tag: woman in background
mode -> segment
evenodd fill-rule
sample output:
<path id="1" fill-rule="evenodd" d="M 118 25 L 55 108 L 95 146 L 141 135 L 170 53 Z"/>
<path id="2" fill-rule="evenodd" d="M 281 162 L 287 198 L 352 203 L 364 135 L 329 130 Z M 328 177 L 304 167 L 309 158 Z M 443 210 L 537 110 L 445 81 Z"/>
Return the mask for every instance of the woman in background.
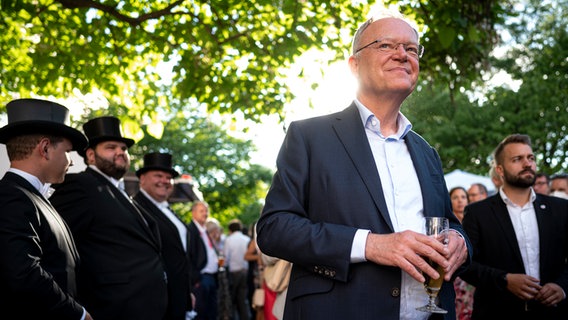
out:
<path id="1" fill-rule="evenodd" d="M 455 302 L 456 308 L 456 320 L 467 320 L 471 319 L 473 304 L 473 296 L 475 287 L 464 281 L 460 277 L 456 277 L 454 283 L 454 287 L 456 294 L 456 298 Z M 468 203 L 467 190 L 462 187 L 453 187 L 449 193 L 453 212 L 459 220 L 461 222 L 464 216 L 464 210 Z"/>

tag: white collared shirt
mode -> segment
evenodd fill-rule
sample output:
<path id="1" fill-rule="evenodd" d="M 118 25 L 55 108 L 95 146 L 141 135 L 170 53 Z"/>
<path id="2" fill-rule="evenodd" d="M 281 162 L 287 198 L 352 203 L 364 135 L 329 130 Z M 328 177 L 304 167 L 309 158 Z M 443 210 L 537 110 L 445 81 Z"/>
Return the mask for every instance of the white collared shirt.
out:
<path id="1" fill-rule="evenodd" d="M 506 205 L 513 226 L 525 269 L 527 275 L 540 279 L 540 265 L 539 234 L 538 223 L 536 217 L 536 213 L 533 204 L 536 198 L 535 192 L 531 189 L 530 199 L 524 206 L 519 206 L 512 202 L 501 188 L 499 193 Z"/>
<path id="2" fill-rule="evenodd" d="M 8 171 L 18 175 L 23 178 L 27 181 L 41 194 L 46 198 L 48 198 L 50 194 L 50 188 L 51 184 L 47 183 L 43 184 L 37 177 L 27 172 L 14 168 L 9 168 Z"/>
<path id="3" fill-rule="evenodd" d="M 409 152 L 404 139 L 412 127 L 410 122 L 400 111 L 397 119 L 398 127 L 397 133 L 387 137 L 383 136 L 380 130 L 380 122 L 369 109 L 364 106 L 361 102 L 355 99 L 355 103 L 358 109 L 371 149 L 380 178 L 381 184 L 389 215 L 395 232 L 410 230 L 420 233 L 425 233 L 425 219 L 423 213 L 423 202 L 421 189 L 417 175 Z M 425 305 L 428 299 L 422 283 L 417 281 L 405 272 L 402 271 L 401 284 L 400 319 L 427 319 L 429 314 L 416 310 L 420 306 Z M 358 251 L 363 250 L 363 261 L 367 230 L 359 230 L 353 245 L 359 247 Z M 363 231 L 365 237 L 358 238 Z M 362 244 L 354 243 L 362 240 Z"/>
<path id="4" fill-rule="evenodd" d="M 94 170 L 100 174 L 104 177 L 111 182 L 111 184 L 121 191 L 127 198 L 129 198 L 128 194 L 126 192 L 123 187 L 124 186 L 123 181 L 122 179 L 118 180 L 114 178 L 109 176 L 103 172 L 97 167 L 94 165 L 89 165 L 88 167 Z"/>
<path id="5" fill-rule="evenodd" d="M 205 267 L 201 271 L 201 273 L 211 273 L 213 274 L 218 272 L 218 256 L 211 239 L 208 237 L 207 232 L 205 227 L 201 226 L 198 222 L 194 221 L 195 224 L 205 245 L 207 256 L 207 263 Z"/>
<path id="6" fill-rule="evenodd" d="M 236 231 L 228 235 L 224 243 L 223 251 L 225 258 L 225 264 L 229 267 L 229 271 L 233 272 L 242 271 L 248 270 L 249 263 L 244 257 L 247 250 L 251 238 L 241 232 L 243 231 Z"/>
<path id="7" fill-rule="evenodd" d="M 161 210 L 164 214 L 175 226 L 178 231 L 182 245 L 185 251 L 187 251 L 187 228 L 185 225 L 175 214 L 169 207 L 168 201 L 158 202 L 143 189 L 140 189 L 140 192 L 146 196 L 155 206 Z"/>

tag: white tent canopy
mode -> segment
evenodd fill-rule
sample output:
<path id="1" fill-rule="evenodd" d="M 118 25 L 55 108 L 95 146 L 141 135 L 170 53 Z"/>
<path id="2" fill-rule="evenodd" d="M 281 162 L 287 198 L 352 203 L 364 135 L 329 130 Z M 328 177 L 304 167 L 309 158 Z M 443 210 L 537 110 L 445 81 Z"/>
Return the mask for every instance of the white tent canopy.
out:
<path id="1" fill-rule="evenodd" d="M 487 189 L 489 194 L 492 194 L 496 192 L 495 187 L 490 177 L 483 176 L 474 174 L 457 169 L 445 175 L 445 179 L 448 190 L 459 186 L 463 187 L 467 190 L 472 184 L 476 183 L 480 183 L 484 185 Z"/>

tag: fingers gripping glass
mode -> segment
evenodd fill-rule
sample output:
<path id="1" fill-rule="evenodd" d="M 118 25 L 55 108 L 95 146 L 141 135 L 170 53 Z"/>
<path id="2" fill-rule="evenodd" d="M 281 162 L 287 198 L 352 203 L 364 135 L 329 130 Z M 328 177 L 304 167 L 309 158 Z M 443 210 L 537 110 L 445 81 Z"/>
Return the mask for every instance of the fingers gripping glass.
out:
<path id="1" fill-rule="evenodd" d="M 444 269 L 432 260 L 428 259 L 428 263 L 439 273 L 440 277 L 436 279 L 430 278 L 430 276 L 423 272 L 423 274 L 426 280 L 423 285 L 429 299 L 427 304 L 421 307 L 417 308 L 417 310 L 427 312 L 444 314 L 448 311 L 441 308 L 436 305 L 436 299 L 444 281 L 443 277 L 445 273 Z M 445 245 L 447 245 L 449 241 L 448 233 L 449 231 L 449 222 L 447 218 L 439 217 L 426 217 L 426 235 L 433 237 Z"/>
<path id="2" fill-rule="evenodd" d="M 399 46 L 402 46 L 407 54 L 413 57 L 417 58 L 421 58 L 424 52 L 424 48 L 421 44 L 403 43 L 397 43 L 384 40 L 380 39 L 377 39 L 366 45 L 356 50 L 355 54 L 363 50 L 372 46 L 372 48 L 377 50 L 377 51 L 389 54 L 393 54 L 398 50 Z"/>

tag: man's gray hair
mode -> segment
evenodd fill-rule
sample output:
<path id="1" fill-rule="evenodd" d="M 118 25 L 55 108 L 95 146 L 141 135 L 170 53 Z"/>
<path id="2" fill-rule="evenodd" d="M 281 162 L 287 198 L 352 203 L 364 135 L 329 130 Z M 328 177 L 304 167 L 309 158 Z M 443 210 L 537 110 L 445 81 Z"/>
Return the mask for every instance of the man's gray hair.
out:
<path id="1" fill-rule="evenodd" d="M 401 13 L 399 11 L 385 8 L 384 8 L 372 14 L 372 16 L 360 25 L 354 36 L 352 43 L 352 54 L 355 54 L 356 50 L 361 46 L 360 42 L 362 35 L 367 28 L 373 23 L 379 20 L 386 18 L 395 18 L 400 19 L 408 23 L 412 27 L 416 34 L 419 41 L 420 37 L 417 25 L 412 21 L 408 19 Z"/>

